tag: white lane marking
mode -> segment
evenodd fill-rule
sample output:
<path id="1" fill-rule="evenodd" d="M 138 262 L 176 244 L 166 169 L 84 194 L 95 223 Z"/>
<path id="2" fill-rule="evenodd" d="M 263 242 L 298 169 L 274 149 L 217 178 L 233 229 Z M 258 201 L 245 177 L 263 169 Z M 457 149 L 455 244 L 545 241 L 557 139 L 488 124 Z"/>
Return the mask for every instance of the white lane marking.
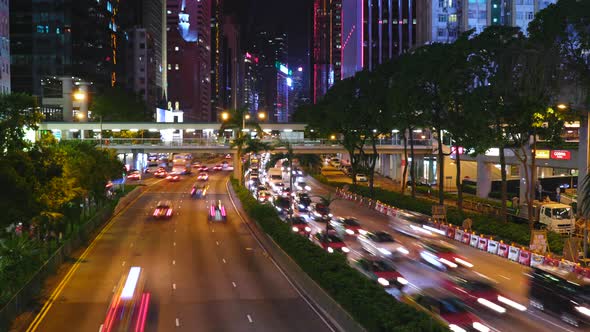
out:
<path id="1" fill-rule="evenodd" d="M 222 259 L 223 263 L 227 263 L 226 262 L 225 258 Z"/>
<path id="2" fill-rule="evenodd" d="M 103 325 L 105 324 L 101 324 L 99 328 L 99 332 L 102 332 L 103 328 Z"/>
<path id="3" fill-rule="evenodd" d="M 122 263 L 123 268 L 124 267 L 126 262 L 124 260 Z"/>
<path id="4" fill-rule="evenodd" d="M 507 280 L 511 280 L 512 279 L 503 275 L 498 275 L 501 277 Z"/>
<path id="5" fill-rule="evenodd" d="M 177 317 L 175 321 L 176 327 L 179 327 L 180 325 L 179 317 L 178 319 Z"/>
<path id="6" fill-rule="evenodd" d="M 175 265 L 175 260 L 174 261 L 173 259 L 172 264 Z"/>
<path id="7" fill-rule="evenodd" d="M 176 233 L 176 229 L 174 229 L 174 233 Z"/>
<path id="8" fill-rule="evenodd" d="M 174 283 L 173 282 L 172 287 L 175 291 L 176 289 L 176 284 Z"/>
<path id="9" fill-rule="evenodd" d="M 253 249 L 249 247 L 246 247 L 247 252 L 248 251 L 252 251 Z"/>
<path id="10" fill-rule="evenodd" d="M 312 304 L 294 284 L 276 262 L 270 256 L 269 258 L 273 264 L 277 269 L 289 283 L 291 286 L 298 294 L 318 316 L 322 321 L 327 326 L 330 331 L 337 332 L 328 322 L 318 311 Z M 229 187 L 229 179 L 226 182 L 226 190 L 231 203 L 236 213 L 245 224 L 248 225 L 248 229 L 255 240 L 263 251 L 263 253 L 266 253 L 262 244 L 259 239 L 255 236 L 253 231 L 247 223 L 245 218 L 242 215 L 238 209 L 230 192 Z"/>
<path id="11" fill-rule="evenodd" d="M 115 293 L 116 289 L 116 284 L 113 288 L 113 291 L 111 292 Z"/>
<path id="12" fill-rule="evenodd" d="M 131 242 L 130 247 L 133 247 L 134 245 L 134 243 L 132 243 Z"/>
<path id="13" fill-rule="evenodd" d="M 220 245 L 219 241 L 216 241 L 216 245 L 219 246 Z"/>
<path id="14" fill-rule="evenodd" d="M 555 323 L 540 316 L 535 314 L 533 311 L 529 310 L 528 313 L 529 313 L 533 316 L 542 320 L 562 330 L 570 332 L 575 332 L 575 330 L 572 330 Z"/>
<path id="15" fill-rule="evenodd" d="M 211 229 L 211 232 L 215 232 L 215 230 L 213 229 Z"/>
<path id="16" fill-rule="evenodd" d="M 247 318 L 249 322 L 249 323 L 253 323 L 253 320 L 250 314 L 247 314 Z"/>
<path id="17" fill-rule="evenodd" d="M 173 246 L 176 246 L 176 242 L 173 242 Z"/>
<path id="18" fill-rule="evenodd" d="M 235 282 L 232 282 L 233 287 L 236 288 L 237 286 Z"/>

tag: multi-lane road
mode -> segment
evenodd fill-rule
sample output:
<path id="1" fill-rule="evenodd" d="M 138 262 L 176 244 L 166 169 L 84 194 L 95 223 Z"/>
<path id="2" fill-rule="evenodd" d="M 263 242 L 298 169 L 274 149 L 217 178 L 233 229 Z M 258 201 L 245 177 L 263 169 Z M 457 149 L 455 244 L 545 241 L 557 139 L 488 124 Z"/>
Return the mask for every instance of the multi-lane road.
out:
<path id="1" fill-rule="evenodd" d="M 227 173 L 216 173 L 209 178 L 210 188 L 206 199 L 191 199 L 189 193 L 196 176 L 185 177 L 180 182 L 172 183 L 165 180 L 151 181 L 147 190 L 112 220 L 108 227 L 94 242 L 84 258 L 54 293 L 55 299 L 27 331 L 100 331 L 116 285 L 132 266 L 142 267 L 146 274 L 145 291 L 151 294 L 146 331 L 328 331 L 334 330 L 299 293 L 263 250 L 236 211 L 230 199 L 226 185 L 228 178 Z M 207 221 L 208 203 L 213 200 L 221 200 L 228 212 L 228 223 L 211 223 Z M 158 200 L 171 200 L 175 213 L 169 220 L 155 220 L 151 217 Z"/>
<path id="2" fill-rule="evenodd" d="M 527 267 L 494 255 L 489 254 L 471 247 L 452 241 L 451 243 L 457 246 L 461 255 L 469 259 L 474 265 L 473 270 L 482 276 L 492 280 L 498 289 L 515 300 L 528 306 L 528 278 L 526 274 L 529 270 Z M 557 318 L 548 315 L 535 309 L 530 308 L 524 313 L 517 313 L 506 315 L 496 315 L 483 310 L 477 314 L 496 331 L 511 332 L 531 331 L 542 332 L 557 332 L 590 331 L 590 329 L 576 328 L 569 326 Z M 359 219 L 364 229 L 371 231 L 388 231 L 398 240 L 411 250 L 417 240 L 395 232 L 390 226 L 395 220 L 376 211 L 346 200 L 337 200 L 331 204 L 331 212 L 336 216 L 353 216 Z M 443 276 L 441 272 L 416 261 L 408 260 L 397 265 L 398 269 L 410 282 L 412 288 L 435 288 L 439 286 Z M 333 189 L 316 181 L 308 176 L 306 180 L 311 187 L 311 195 L 325 195 L 330 192 L 334 194 Z M 364 254 L 354 237 L 345 240 L 352 251 L 349 257 L 354 258 Z M 323 224 L 313 226 L 324 228 Z"/>

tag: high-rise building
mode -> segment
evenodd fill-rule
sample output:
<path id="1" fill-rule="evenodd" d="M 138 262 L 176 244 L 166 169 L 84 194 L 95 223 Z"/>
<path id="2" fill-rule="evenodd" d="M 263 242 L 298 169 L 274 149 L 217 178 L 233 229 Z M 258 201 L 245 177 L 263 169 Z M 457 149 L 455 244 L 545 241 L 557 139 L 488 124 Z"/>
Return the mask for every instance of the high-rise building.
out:
<path id="1" fill-rule="evenodd" d="M 274 101 L 273 106 L 274 112 L 272 115 L 275 121 L 279 123 L 285 123 L 289 122 L 289 95 L 292 78 L 291 80 L 292 71 L 288 69 L 287 65 L 277 61 L 275 64 L 276 72 L 276 78 L 275 83 L 276 87 L 274 97 Z"/>
<path id="2" fill-rule="evenodd" d="M 302 64 L 292 66 L 292 75 L 287 78 L 287 84 L 289 88 L 289 104 L 288 115 L 289 123 L 292 119 L 292 116 L 299 106 L 310 103 L 306 88 L 306 70 Z"/>
<path id="3" fill-rule="evenodd" d="M 91 83 L 95 89 L 114 85 L 118 82 L 117 71 L 117 62 L 119 58 L 118 40 L 119 36 L 119 16 L 128 14 L 119 10 L 119 0 L 87 0 L 60 2 L 49 0 L 10 0 L 10 23 L 11 83 L 12 91 L 29 93 L 40 96 L 42 92 L 41 81 L 46 76 L 77 76 Z"/>
<path id="4" fill-rule="evenodd" d="M 313 30 L 312 53 L 312 63 L 313 67 L 312 84 L 313 87 L 312 96 L 314 103 L 317 102 L 318 98 L 324 95 L 337 79 L 338 81 L 341 77 L 341 70 L 342 26 L 342 4 L 343 0 L 314 0 L 313 9 Z M 363 0 L 356 0 L 360 2 Z"/>
<path id="5" fill-rule="evenodd" d="M 211 0 L 167 0 L 167 41 L 168 99 L 174 106 L 178 102 L 179 108 L 184 111 L 184 121 L 193 121 L 208 122 L 212 120 L 211 102 Z"/>
<path id="6" fill-rule="evenodd" d="M 240 84 L 243 79 L 243 73 L 244 67 L 240 45 L 240 31 L 237 23 L 232 16 L 224 16 L 223 21 L 223 40 L 221 46 L 222 61 L 220 63 L 220 81 L 221 89 L 220 93 L 221 101 L 221 107 L 225 109 L 228 108 L 236 109 L 241 106 L 241 93 L 242 85 Z"/>
<path id="7" fill-rule="evenodd" d="M 0 94 L 10 93 L 11 89 L 10 68 L 10 45 L 9 22 L 9 4 L 6 0 L 0 2 Z"/>
<path id="8" fill-rule="evenodd" d="M 244 58 L 244 62 L 242 98 L 242 105 L 248 108 L 249 113 L 253 116 L 256 116 L 256 113 L 259 109 L 259 97 L 260 85 L 258 69 L 259 59 L 256 55 L 248 52 L 246 52 Z"/>
<path id="9" fill-rule="evenodd" d="M 529 23 L 534 19 L 535 14 L 549 5 L 556 2 L 556 0 L 472 0 L 468 1 L 448 0 L 440 0 L 434 1 L 429 6 L 425 7 L 429 15 L 429 21 L 425 27 L 424 34 L 420 33 L 420 43 L 433 42 L 453 42 L 461 33 L 475 28 L 475 33 L 481 33 L 487 26 L 494 25 L 503 25 L 519 27 L 526 34 Z"/>
<path id="10" fill-rule="evenodd" d="M 213 119 L 218 119 L 219 115 L 223 110 L 221 92 L 222 94 L 221 81 L 222 60 L 223 22 L 223 4 L 222 0 L 212 0 L 211 5 L 211 47 L 211 73 L 211 111 Z"/>

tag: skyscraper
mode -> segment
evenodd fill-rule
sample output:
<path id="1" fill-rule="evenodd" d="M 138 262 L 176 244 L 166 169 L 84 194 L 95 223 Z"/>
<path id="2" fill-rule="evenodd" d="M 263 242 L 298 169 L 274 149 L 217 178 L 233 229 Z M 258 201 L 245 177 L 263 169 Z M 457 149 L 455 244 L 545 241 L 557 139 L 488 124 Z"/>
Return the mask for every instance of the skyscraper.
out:
<path id="1" fill-rule="evenodd" d="M 118 79 L 117 73 L 119 26 L 119 16 L 127 14 L 118 10 L 119 0 L 90 0 L 70 1 L 67 5 L 50 0 L 10 0 L 10 23 L 11 81 L 12 91 L 41 95 L 42 91 L 41 80 L 47 76 L 76 76 L 93 83 L 94 87 L 98 89 L 116 84 Z"/>
<path id="2" fill-rule="evenodd" d="M 259 108 L 260 87 L 259 72 L 259 59 L 256 55 L 246 51 L 244 58 L 244 67 L 242 99 L 242 105 L 247 107 L 251 116 L 255 116 Z"/>
<path id="3" fill-rule="evenodd" d="M 0 4 L 0 94 L 10 93 L 11 89 L 10 72 L 10 46 L 9 23 L 9 5 L 8 1 L 2 1 Z"/>
<path id="4" fill-rule="evenodd" d="M 211 19 L 211 0 L 167 0 L 167 40 L 168 100 L 174 104 L 179 103 L 179 108 L 185 112 L 184 117 L 185 121 L 193 121 L 210 122 L 212 117 L 211 106 Z"/>
<path id="5" fill-rule="evenodd" d="M 342 0 L 315 0 L 313 6 L 314 13 L 313 18 L 312 62 L 313 66 L 312 84 L 313 88 L 312 95 L 313 103 L 317 102 L 318 98 L 324 95 L 336 80 L 340 80 L 341 74 L 342 21 Z"/>

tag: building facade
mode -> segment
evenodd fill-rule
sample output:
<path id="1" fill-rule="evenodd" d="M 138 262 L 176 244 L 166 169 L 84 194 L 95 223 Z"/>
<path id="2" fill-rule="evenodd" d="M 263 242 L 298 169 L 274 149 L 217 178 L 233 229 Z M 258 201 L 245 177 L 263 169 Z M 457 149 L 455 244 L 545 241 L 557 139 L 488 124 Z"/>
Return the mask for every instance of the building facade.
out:
<path id="1" fill-rule="evenodd" d="M 180 109 L 184 111 L 185 121 L 208 122 L 212 120 L 211 100 L 211 0 L 167 0 L 167 60 L 168 100 L 174 104 L 179 103 Z"/>
<path id="2" fill-rule="evenodd" d="M 248 108 L 249 113 L 254 117 L 256 116 L 256 112 L 259 110 L 260 86 L 258 67 L 259 59 L 256 55 L 249 52 L 246 52 L 244 56 L 244 68 L 242 98 L 242 105 Z"/>
<path id="3" fill-rule="evenodd" d="M 78 1 L 64 0 L 60 1 L 50 0 L 10 0 L 10 20 L 11 86 L 13 92 L 22 92 L 42 96 L 41 79 L 50 76 L 73 76 L 80 77 L 93 84 L 94 89 L 99 89 L 117 84 L 117 62 L 119 55 L 119 16 L 127 14 L 119 11 L 119 0 L 82 0 Z"/>
<path id="4" fill-rule="evenodd" d="M 9 4 L 8 0 L 0 1 L 0 94 L 6 94 L 11 92 L 10 49 Z"/>
<path id="5" fill-rule="evenodd" d="M 323 96 L 334 83 L 341 78 L 341 65 L 342 61 L 341 57 L 342 41 L 342 12 L 343 0 L 314 0 L 313 9 L 313 28 L 312 51 L 312 64 L 313 68 L 312 81 L 312 96 L 314 103 L 322 96 Z"/>

